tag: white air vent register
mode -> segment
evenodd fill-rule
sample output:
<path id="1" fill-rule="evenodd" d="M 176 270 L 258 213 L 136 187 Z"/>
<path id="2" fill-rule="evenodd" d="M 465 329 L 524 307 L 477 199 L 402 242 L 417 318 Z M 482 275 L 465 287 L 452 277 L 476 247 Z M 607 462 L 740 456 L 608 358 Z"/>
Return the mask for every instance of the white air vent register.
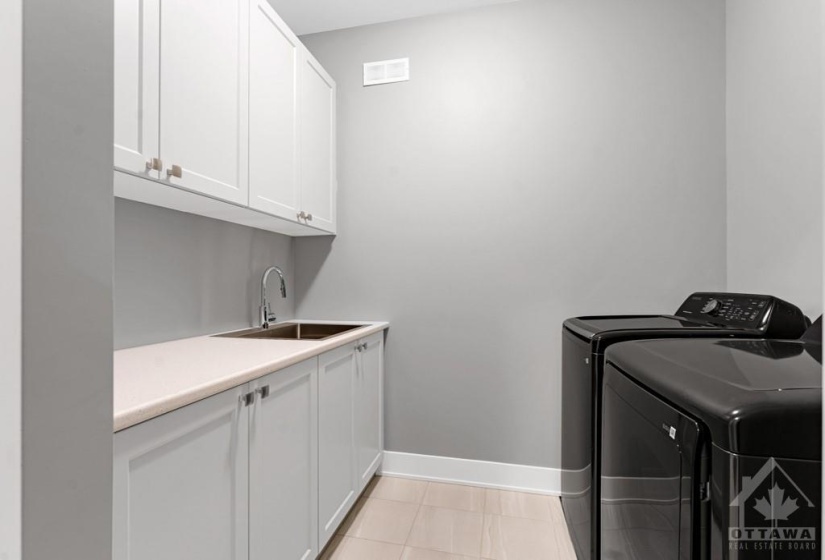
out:
<path id="1" fill-rule="evenodd" d="M 364 86 L 368 86 L 385 84 L 409 80 L 409 58 L 364 63 Z"/>

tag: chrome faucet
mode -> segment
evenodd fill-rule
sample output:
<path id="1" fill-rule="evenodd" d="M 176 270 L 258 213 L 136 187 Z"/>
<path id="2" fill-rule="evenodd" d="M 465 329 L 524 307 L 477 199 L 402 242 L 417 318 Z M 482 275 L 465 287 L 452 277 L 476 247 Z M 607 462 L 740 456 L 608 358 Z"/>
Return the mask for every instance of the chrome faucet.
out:
<path id="1" fill-rule="evenodd" d="M 286 298 L 287 296 L 285 279 L 282 270 L 276 266 L 272 266 L 265 270 L 262 278 L 261 287 L 261 301 L 260 312 L 261 328 L 268 329 L 271 323 L 276 322 L 276 317 L 271 312 L 270 306 L 266 296 L 266 287 L 269 274 L 273 271 L 277 273 L 280 279 L 280 290 L 282 298 Z"/>

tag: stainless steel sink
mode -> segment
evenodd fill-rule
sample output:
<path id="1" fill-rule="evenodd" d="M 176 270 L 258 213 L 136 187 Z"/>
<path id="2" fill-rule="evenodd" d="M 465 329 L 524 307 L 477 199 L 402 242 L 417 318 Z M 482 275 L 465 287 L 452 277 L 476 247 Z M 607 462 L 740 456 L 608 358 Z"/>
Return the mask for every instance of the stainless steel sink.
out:
<path id="1" fill-rule="evenodd" d="M 235 338 L 258 339 L 299 340 L 324 340 L 364 326 L 364 325 L 321 324 L 307 323 L 285 323 L 280 325 L 274 324 L 267 329 L 259 328 L 254 328 L 217 335 L 219 337 Z"/>

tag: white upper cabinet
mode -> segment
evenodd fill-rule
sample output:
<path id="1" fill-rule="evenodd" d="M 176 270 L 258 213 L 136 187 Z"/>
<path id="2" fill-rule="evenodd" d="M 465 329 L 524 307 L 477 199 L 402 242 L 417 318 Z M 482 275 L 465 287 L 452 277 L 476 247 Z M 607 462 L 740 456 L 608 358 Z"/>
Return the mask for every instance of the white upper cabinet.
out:
<path id="1" fill-rule="evenodd" d="M 250 27 L 250 177 L 249 202 L 251 208 L 296 221 L 300 205 L 300 195 L 298 179 L 298 91 L 299 79 L 298 70 L 301 58 L 301 43 L 265 0 L 251 0 Z"/>
<path id="2" fill-rule="evenodd" d="M 161 4 L 160 153 L 165 169 L 161 178 L 203 194 L 240 204 L 248 202 L 248 75 L 249 47 L 247 29 L 249 19 L 248 0 L 203 0 L 193 3 L 189 0 L 163 0 Z"/>
<path id="3" fill-rule="evenodd" d="M 116 0 L 114 6 L 115 30 L 114 69 L 114 99 L 115 103 L 114 136 L 114 166 L 125 171 L 145 174 L 156 179 L 160 177 L 158 169 L 152 169 L 153 159 L 158 157 L 159 123 L 159 0 Z"/>
<path id="4" fill-rule="evenodd" d="M 305 50 L 302 67 L 301 120 L 301 208 L 305 215 L 304 219 L 315 227 L 334 232 L 336 225 L 336 84 L 315 59 Z"/>
<path id="5" fill-rule="evenodd" d="M 116 196 L 295 236 L 335 234 L 336 198 L 335 83 L 264 0 L 115 0 L 115 169 L 115 189 Z"/>

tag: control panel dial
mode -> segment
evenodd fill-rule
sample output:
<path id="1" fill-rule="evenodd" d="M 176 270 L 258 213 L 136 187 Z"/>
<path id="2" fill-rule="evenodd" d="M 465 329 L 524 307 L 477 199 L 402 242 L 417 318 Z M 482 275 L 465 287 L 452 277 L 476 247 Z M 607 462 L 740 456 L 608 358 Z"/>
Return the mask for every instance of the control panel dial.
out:
<path id="1" fill-rule="evenodd" d="M 721 309 L 722 305 L 720 301 L 716 299 L 710 299 L 703 307 L 701 310 L 702 313 L 713 316 L 718 315 Z"/>

